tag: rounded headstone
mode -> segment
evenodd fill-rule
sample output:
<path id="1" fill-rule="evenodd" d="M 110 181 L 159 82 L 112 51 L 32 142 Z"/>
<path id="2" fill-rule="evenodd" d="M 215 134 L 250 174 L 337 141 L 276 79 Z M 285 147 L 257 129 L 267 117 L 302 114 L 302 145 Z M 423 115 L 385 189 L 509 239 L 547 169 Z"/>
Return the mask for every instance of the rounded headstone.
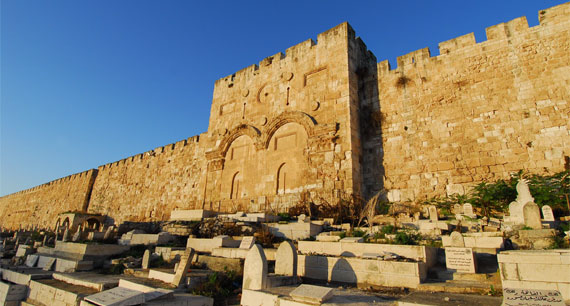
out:
<path id="1" fill-rule="evenodd" d="M 533 202 L 527 202 L 522 208 L 523 212 L 524 224 L 529 227 L 533 229 L 542 229 L 542 226 L 539 206 Z"/>
<path id="2" fill-rule="evenodd" d="M 275 274 L 281 275 L 292 276 L 297 276 L 297 252 L 292 242 L 288 241 L 283 241 L 280 245 L 276 253 L 275 258 Z"/>
<path id="3" fill-rule="evenodd" d="M 263 249 L 259 244 L 255 244 L 249 251 L 246 256 L 244 265 L 243 288 L 244 289 L 258 290 L 265 289 L 267 285 L 267 276 L 268 270 L 267 261 Z"/>
<path id="4" fill-rule="evenodd" d="M 453 232 L 452 232 L 450 236 L 451 240 L 451 246 L 454 247 L 465 247 L 464 239 L 461 233 L 455 231 Z"/>

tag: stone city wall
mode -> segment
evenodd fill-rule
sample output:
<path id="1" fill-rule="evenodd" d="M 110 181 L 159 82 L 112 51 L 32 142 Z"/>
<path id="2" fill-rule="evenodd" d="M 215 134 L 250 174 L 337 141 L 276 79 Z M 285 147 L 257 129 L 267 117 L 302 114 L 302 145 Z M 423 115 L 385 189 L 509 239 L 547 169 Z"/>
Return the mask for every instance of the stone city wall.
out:
<path id="1" fill-rule="evenodd" d="M 508 178 L 509 174 L 523 169 L 533 173 L 560 171 L 564 169 L 564 156 L 570 156 L 570 2 L 539 12 L 540 25 L 529 28 L 525 16 L 486 29 L 487 41 L 476 43 L 472 33 L 439 44 L 440 56 L 431 57 L 427 47 L 397 58 L 398 68 L 391 70 L 387 61 L 378 63 L 378 83 L 382 137 L 385 178 L 384 187 L 389 190 L 389 199 L 395 201 L 411 201 L 457 193 L 463 194 L 474 184 L 481 181 Z"/>
<path id="2" fill-rule="evenodd" d="M 96 213 L 110 216 L 117 225 L 124 221 L 145 221 L 168 220 L 171 211 L 177 209 L 188 209 L 201 208 L 204 191 L 204 178 L 206 170 L 204 141 L 200 135 L 115 162 L 98 167 L 98 175 L 94 185 L 92 194 L 88 209 L 88 213 Z"/>
<path id="3" fill-rule="evenodd" d="M 12 228 L 36 224 L 50 226 L 58 213 L 75 210 L 108 215 L 113 222 L 167 220 L 174 209 L 204 209 L 223 212 L 281 212 L 302 200 L 334 203 L 340 196 L 354 194 L 367 200 L 384 187 L 391 201 L 420 201 L 425 198 L 465 192 L 478 181 L 502 179 L 521 169 L 536 173 L 563 170 L 565 156 L 570 156 L 570 2 L 539 12 L 540 25 L 530 28 L 524 17 L 487 28 L 487 41 L 476 43 L 473 33 L 440 43 L 440 56 L 431 57 L 427 48 L 399 57 L 397 69 L 390 69 L 388 61 L 378 62 L 347 22 L 318 35 L 318 41 L 308 40 L 215 82 L 208 131 L 197 136 L 85 172 L 0 198 L 1 226 Z"/>
<path id="4" fill-rule="evenodd" d="M 97 170 L 93 169 L 87 171 L 72 175 L 0 198 L 0 206 L 1 226 L 5 228 L 17 229 L 21 227 L 25 228 L 29 226 L 36 225 L 42 228 L 52 228 L 55 226 L 58 214 L 71 211 L 84 211 L 87 207 L 93 184 L 97 175 Z"/>

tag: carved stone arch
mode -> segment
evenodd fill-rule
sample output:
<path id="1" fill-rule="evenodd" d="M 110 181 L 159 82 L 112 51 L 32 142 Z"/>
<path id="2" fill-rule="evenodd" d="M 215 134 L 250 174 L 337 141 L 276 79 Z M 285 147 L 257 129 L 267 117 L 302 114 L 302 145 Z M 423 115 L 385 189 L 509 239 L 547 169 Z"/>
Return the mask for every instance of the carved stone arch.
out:
<path id="1" fill-rule="evenodd" d="M 271 139 L 277 130 L 284 125 L 290 123 L 296 123 L 301 125 L 305 130 L 309 138 L 315 135 L 315 127 L 317 124 L 315 119 L 309 115 L 303 112 L 295 111 L 288 111 L 282 113 L 278 116 L 274 118 L 267 124 L 262 136 L 262 140 L 263 148 L 268 149 Z"/>
<path id="2" fill-rule="evenodd" d="M 225 157 L 233 141 L 239 137 L 245 135 L 250 137 L 255 147 L 259 148 L 260 139 L 261 133 L 258 129 L 253 126 L 245 124 L 242 124 L 231 130 L 225 138 L 220 143 L 217 150 L 221 158 Z"/>

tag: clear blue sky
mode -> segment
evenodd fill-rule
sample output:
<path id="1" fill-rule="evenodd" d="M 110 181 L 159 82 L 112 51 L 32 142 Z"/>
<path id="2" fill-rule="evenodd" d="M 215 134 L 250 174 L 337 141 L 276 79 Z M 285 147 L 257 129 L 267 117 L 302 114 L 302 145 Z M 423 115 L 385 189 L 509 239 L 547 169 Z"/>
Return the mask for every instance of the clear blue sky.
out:
<path id="1" fill-rule="evenodd" d="M 485 27 L 526 15 L 531 27 L 538 24 L 538 11 L 564 2 L 540 0 L 512 1 L 375 1 L 191 1 L 111 0 L 91 1 L 69 0 L 38 1 L 26 0 L 1 0 L 0 195 L 5 195 L 156 148 L 206 131 L 214 82 L 243 68 L 327 30 L 347 20 L 380 61 L 388 58 L 394 68 L 397 56 L 428 46 L 434 56 L 438 54 L 437 43 L 474 31 L 477 41 L 485 41 Z"/>

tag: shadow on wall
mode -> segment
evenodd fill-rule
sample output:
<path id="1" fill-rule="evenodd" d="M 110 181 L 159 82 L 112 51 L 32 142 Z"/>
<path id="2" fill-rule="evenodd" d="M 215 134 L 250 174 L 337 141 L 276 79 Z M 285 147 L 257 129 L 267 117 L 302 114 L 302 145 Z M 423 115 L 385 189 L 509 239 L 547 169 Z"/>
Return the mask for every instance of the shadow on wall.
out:
<path id="1" fill-rule="evenodd" d="M 339 258 L 336 262 L 332 269 L 331 277 L 331 281 L 347 283 L 356 284 L 357 282 L 357 278 L 355 273 L 349 262 L 343 258 Z"/>
<path id="2" fill-rule="evenodd" d="M 383 158 L 384 154 L 383 147 L 381 126 L 383 117 L 380 109 L 377 66 L 373 58 L 374 64 L 369 64 L 364 66 L 365 68 L 358 69 L 356 73 L 358 77 L 359 121 L 359 127 L 361 143 L 361 168 L 362 190 L 362 197 L 366 200 L 368 200 L 384 188 L 384 175 Z"/>

